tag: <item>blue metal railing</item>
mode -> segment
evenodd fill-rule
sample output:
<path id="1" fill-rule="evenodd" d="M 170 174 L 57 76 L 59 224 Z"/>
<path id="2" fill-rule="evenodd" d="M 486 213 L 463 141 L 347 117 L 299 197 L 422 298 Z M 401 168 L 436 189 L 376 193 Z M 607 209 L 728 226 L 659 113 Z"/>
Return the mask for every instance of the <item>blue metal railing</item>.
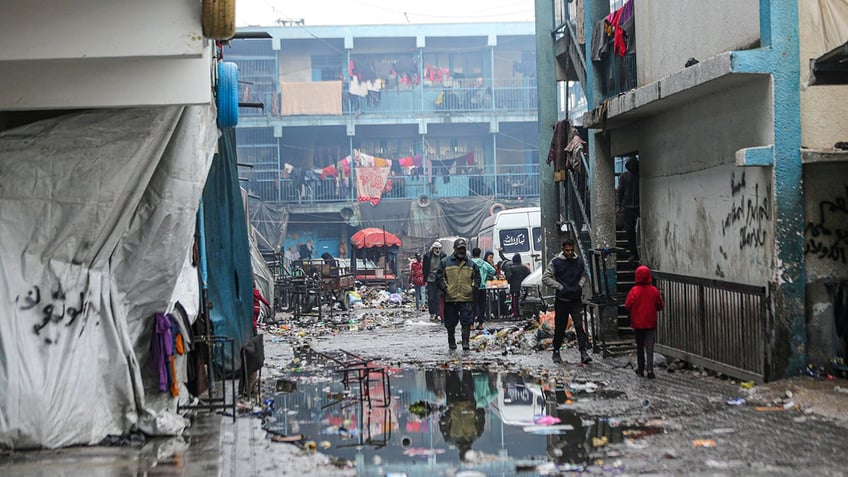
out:
<path id="1" fill-rule="evenodd" d="M 740 379 L 766 381 L 773 376 L 774 336 L 774 318 L 770 310 L 770 295 L 768 286 L 755 286 L 718 280 L 652 271 L 655 285 L 662 291 L 665 305 L 658 320 L 656 348 L 658 352 L 706 367 Z"/>
<path id="2" fill-rule="evenodd" d="M 519 79 L 492 79 L 476 81 L 454 81 L 409 87 L 386 88 L 379 92 L 372 92 L 366 97 L 355 96 L 346 91 L 340 90 L 343 115 L 416 114 L 431 114 L 460 112 L 517 111 L 535 112 L 537 108 L 537 91 L 535 78 L 521 78 Z M 250 117 L 262 116 L 269 117 L 280 117 L 280 96 L 276 78 L 263 73 L 244 76 L 243 80 L 248 84 L 241 84 L 240 102 L 264 103 L 264 110 L 255 108 L 240 108 L 239 116 Z"/>
<path id="3" fill-rule="evenodd" d="M 540 196 L 538 165 L 499 165 L 497 173 L 487 170 L 477 173 L 454 173 L 444 176 L 433 176 L 431 181 L 425 176 L 389 176 L 389 183 L 381 196 L 382 200 L 403 199 L 416 199 L 424 195 L 434 198 L 481 196 L 493 197 L 497 200 L 523 198 Z M 342 202 L 356 199 L 356 195 L 349 182 L 330 178 L 306 181 L 296 181 L 290 178 L 277 179 L 278 175 L 275 171 L 254 170 L 248 174 L 250 179 L 245 185 L 248 191 L 266 202 L 311 203 Z"/>

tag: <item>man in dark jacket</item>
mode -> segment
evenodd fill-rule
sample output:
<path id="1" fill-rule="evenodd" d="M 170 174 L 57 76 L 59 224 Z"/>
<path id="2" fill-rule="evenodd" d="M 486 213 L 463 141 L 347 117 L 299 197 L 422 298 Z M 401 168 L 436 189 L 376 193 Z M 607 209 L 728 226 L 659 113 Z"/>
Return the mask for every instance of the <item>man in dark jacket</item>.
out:
<path id="1" fill-rule="evenodd" d="M 553 342 L 553 363 L 562 363 L 560 348 L 563 342 L 569 316 L 571 316 L 578 340 L 578 345 L 582 363 L 586 364 L 592 361 L 586 350 L 587 346 L 587 337 L 583 321 L 582 286 L 585 280 L 585 265 L 581 257 L 577 256 L 575 252 L 575 244 L 573 240 L 569 239 L 562 242 L 562 252 L 553 258 L 549 263 L 543 274 L 542 281 L 545 285 L 556 289 L 555 314 L 555 326 Z"/>
<path id="2" fill-rule="evenodd" d="M 475 264 L 467 254 L 467 241 L 461 238 L 455 241 L 453 254 L 443 259 L 439 268 L 436 273 L 436 281 L 444 296 L 444 324 L 448 333 L 449 350 L 456 350 L 455 329 L 457 324 L 461 324 L 462 340 L 463 351 L 470 351 L 470 331 L 474 321 L 474 291 L 479 289 L 480 281 L 479 267 Z"/>
<path id="3" fill-rule="evenodd" d="M 442 244 L 437 241 L 432 244 L 430 252 L 427 253 L 423 260 L 423 273 L 426 283 L 427 301 L 427 305 L 431 320 L 440 322 L 442 313 L 441 308 L 441 301 L 438 285 L 436 282 L 436 273 L 440 265 L 442 259 L 447 256 L 442 251 Z"/>
<path id="4" fill-rule="evenodd" d="M 623 213 L 623 220 L 629 249 L 631 254 L 628 260 L 636 262 L 640 262 L 636 238 L 636 226 L 637 220 L 640 215 L 639 167 L 638 161 L 635 157 L 631 157 L 626 160 L 625 167 L 626 171 L 619 176 L 619 186 L 617 192 L 617 212 Z"/>
<path id="5" fill-rule="evenodd" d="M 512 318 L 520 318 L 520 308 L 521 284 L 526 277 L 531 273 L 530 267 L 522 262 L 520 253 L 516 253 L 513 257 L 510 265 L 504 272 L 506 278 L 509 284 L 509 289 L 512 302 Z"/>

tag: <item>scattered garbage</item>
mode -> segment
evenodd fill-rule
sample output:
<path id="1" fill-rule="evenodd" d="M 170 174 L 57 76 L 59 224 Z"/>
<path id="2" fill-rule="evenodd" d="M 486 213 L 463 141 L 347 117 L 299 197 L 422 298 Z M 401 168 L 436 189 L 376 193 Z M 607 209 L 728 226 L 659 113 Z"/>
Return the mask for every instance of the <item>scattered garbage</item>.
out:
<path id="1" fill-rule="evenodd" d="M 537 415 L 534 420 L 535 424 L 545 426 L 547 426 L 560 423 L 560 419 L 558 417 L 547 415 Z"/>
<path id="2" fill-rule="evenodd" d="M 740 385 L 743 389 L 752 389 L 752 388 L 755 384 L 755 382 L 753 381 L 747 381 L 745 382 L 741 382 Z"/>
<path id="3" fill-rule="evenodd" d="M 293 443 L 301 441 L 305 438 L 302 434 L 294 434 L 292 435 L 274 435 L 270 438 L 272 442 L 283 443 Z"/>
<path id="4" fill-rule="evenodd" d="M 741 398 L 737 398 L 735 399 L 731 399 L 726 401 L 726 404 L 732 406 L 739 406 L 746 405 L 747 403 L 745 399 Z"/>
<path id="5" fill-rule="evenodd" d="M 716 441 L 713 439 L 696 439 L 692 441 L 694 447 L 716 447 Z"/>
<path id="6" fill-rule="evenodd" d="M 648 442 L 643 439 L 627 439 L 624 441 L 627 447 L 637 449 L 643 449 L 648 447 Z"/>
<path id="7" fill-rule="evenodd" d="M 521 429 L 525 432 L 533 434 L 550 435 L 566 434 L 569 431 L 573 431 L 574 427 L 570 425 L 564 424 L 557 424 L 555 425 L 545 425 L 525 426 Z"/>

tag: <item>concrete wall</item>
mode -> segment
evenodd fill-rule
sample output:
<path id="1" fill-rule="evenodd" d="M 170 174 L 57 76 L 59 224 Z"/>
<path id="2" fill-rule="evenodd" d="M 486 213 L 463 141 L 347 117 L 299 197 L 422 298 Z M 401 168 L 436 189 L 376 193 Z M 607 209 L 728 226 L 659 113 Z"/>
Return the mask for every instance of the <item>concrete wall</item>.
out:
<path id="1" fill-rule="evenodd" d="M 691 102 L 687 107 L 674 110 L 641 123 L 625 135 L 621 144 L 629 153 L 637 145 L 640 157 L 642 232 L 643 259 L 652 267 L 663 271 L 759 285 L 770 281 L 774 240 L 773 190 L 771 168 L 740 168 L 735 165 L 735 151 L 742 148 L 772 144 L 771 95 L 767 78 Z M 637 144 L 633 135 L 641 137 Z"/>
<path id="2" fill-rule="evenodd" d="M 831 149 L 836 142 L 848 140 L 848 110 L 845 106 L 845 100 L 848 96 L 848 85 L 828 85 L 824 86 L 801 87 L 801 95 L 802 144 L 805 148 L 816 149 Z M 799 32 L 801 72 L 801 85 L 808 83 L 810 72 L 810 60 L 818 57 L 827 52 L 826 47 L 821 40 L 822 31 L 813 21 L 811 10 L 802 6 L 799 11 Z"/>
<path id="3" fill-rule="evenodd" d="M 281 82 L 312 82 L 311 51 L 288 49 L 280 52 L 279 69 L 280 73 L 279 77 Z"/>
<path id="4" fill-rule="evenodd" d="M 3 80 L 0 95 L 0 110 L 28 110 L 180 104 L 208 104 L 211 100 L 211 43 L 202 35 L 200 2 L 192 0 L 151 0 L 147 2 L 116 2 L 109 0 L 7 0 L 0 3 L 0 73 Z"/>
<path id="5" fill-rule="evenodd" d="M 807 280 L 807 325 L 809 361 L 818 365 L 822 365 L 835 355 L 847 353 L 845 337 L 837 336 L 832 293 L 839 287 L 848 288 L 848 187 L 845 179 L 848 175 L 848 163 L 817 163 L 804 165 L 805 203 L 806 226 L 805 231 L 805 256 Z"/>
<path id="6" fill-rule="evenodd" d="M 759 0 L 652 0 L 635 2 L 637 62 L 637 81 L 640 86 L 653 82 L 683 68 L 688 58 L 705 59 L 723 52 L 747 48 L 759 41 Z"/>

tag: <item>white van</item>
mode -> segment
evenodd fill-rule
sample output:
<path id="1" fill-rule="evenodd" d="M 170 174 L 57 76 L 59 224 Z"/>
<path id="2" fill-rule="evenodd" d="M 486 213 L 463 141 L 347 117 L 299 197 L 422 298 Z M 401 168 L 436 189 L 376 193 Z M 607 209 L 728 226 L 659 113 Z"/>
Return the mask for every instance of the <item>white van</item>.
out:
<path id="1" fill-rule="evenodd" d="M 542 239 L 541 216 L 540 207 L 528 207 L 502 210 L 485 219 L 478 235 L 472 241 L 472 245 L 480 248 L 483 253 L 490 250 L 494 252 L 496 261 L 500 260 L 498 250 L 502 248 L 504 256 L 510 260 L 515 253 L 521 253 L 522 262 L 530 265 L 533 271 L 545 265 L 541 263 L 542 253 Z"/>
<path id="2" fill-rule="evenodd" d="M 454 250 L 454 245 L 455 241 L 464 237 L 456 236 L 450 236 L 446 237 L 440 237 L 436 240 L 442 245 L 442 252 L 447 255 L 451 255 Z M 470 248 L 472 247 L 468 247 L 469 257 L 471 252 Z M 429 253 L 429 247 L 428 250 Z"/>

